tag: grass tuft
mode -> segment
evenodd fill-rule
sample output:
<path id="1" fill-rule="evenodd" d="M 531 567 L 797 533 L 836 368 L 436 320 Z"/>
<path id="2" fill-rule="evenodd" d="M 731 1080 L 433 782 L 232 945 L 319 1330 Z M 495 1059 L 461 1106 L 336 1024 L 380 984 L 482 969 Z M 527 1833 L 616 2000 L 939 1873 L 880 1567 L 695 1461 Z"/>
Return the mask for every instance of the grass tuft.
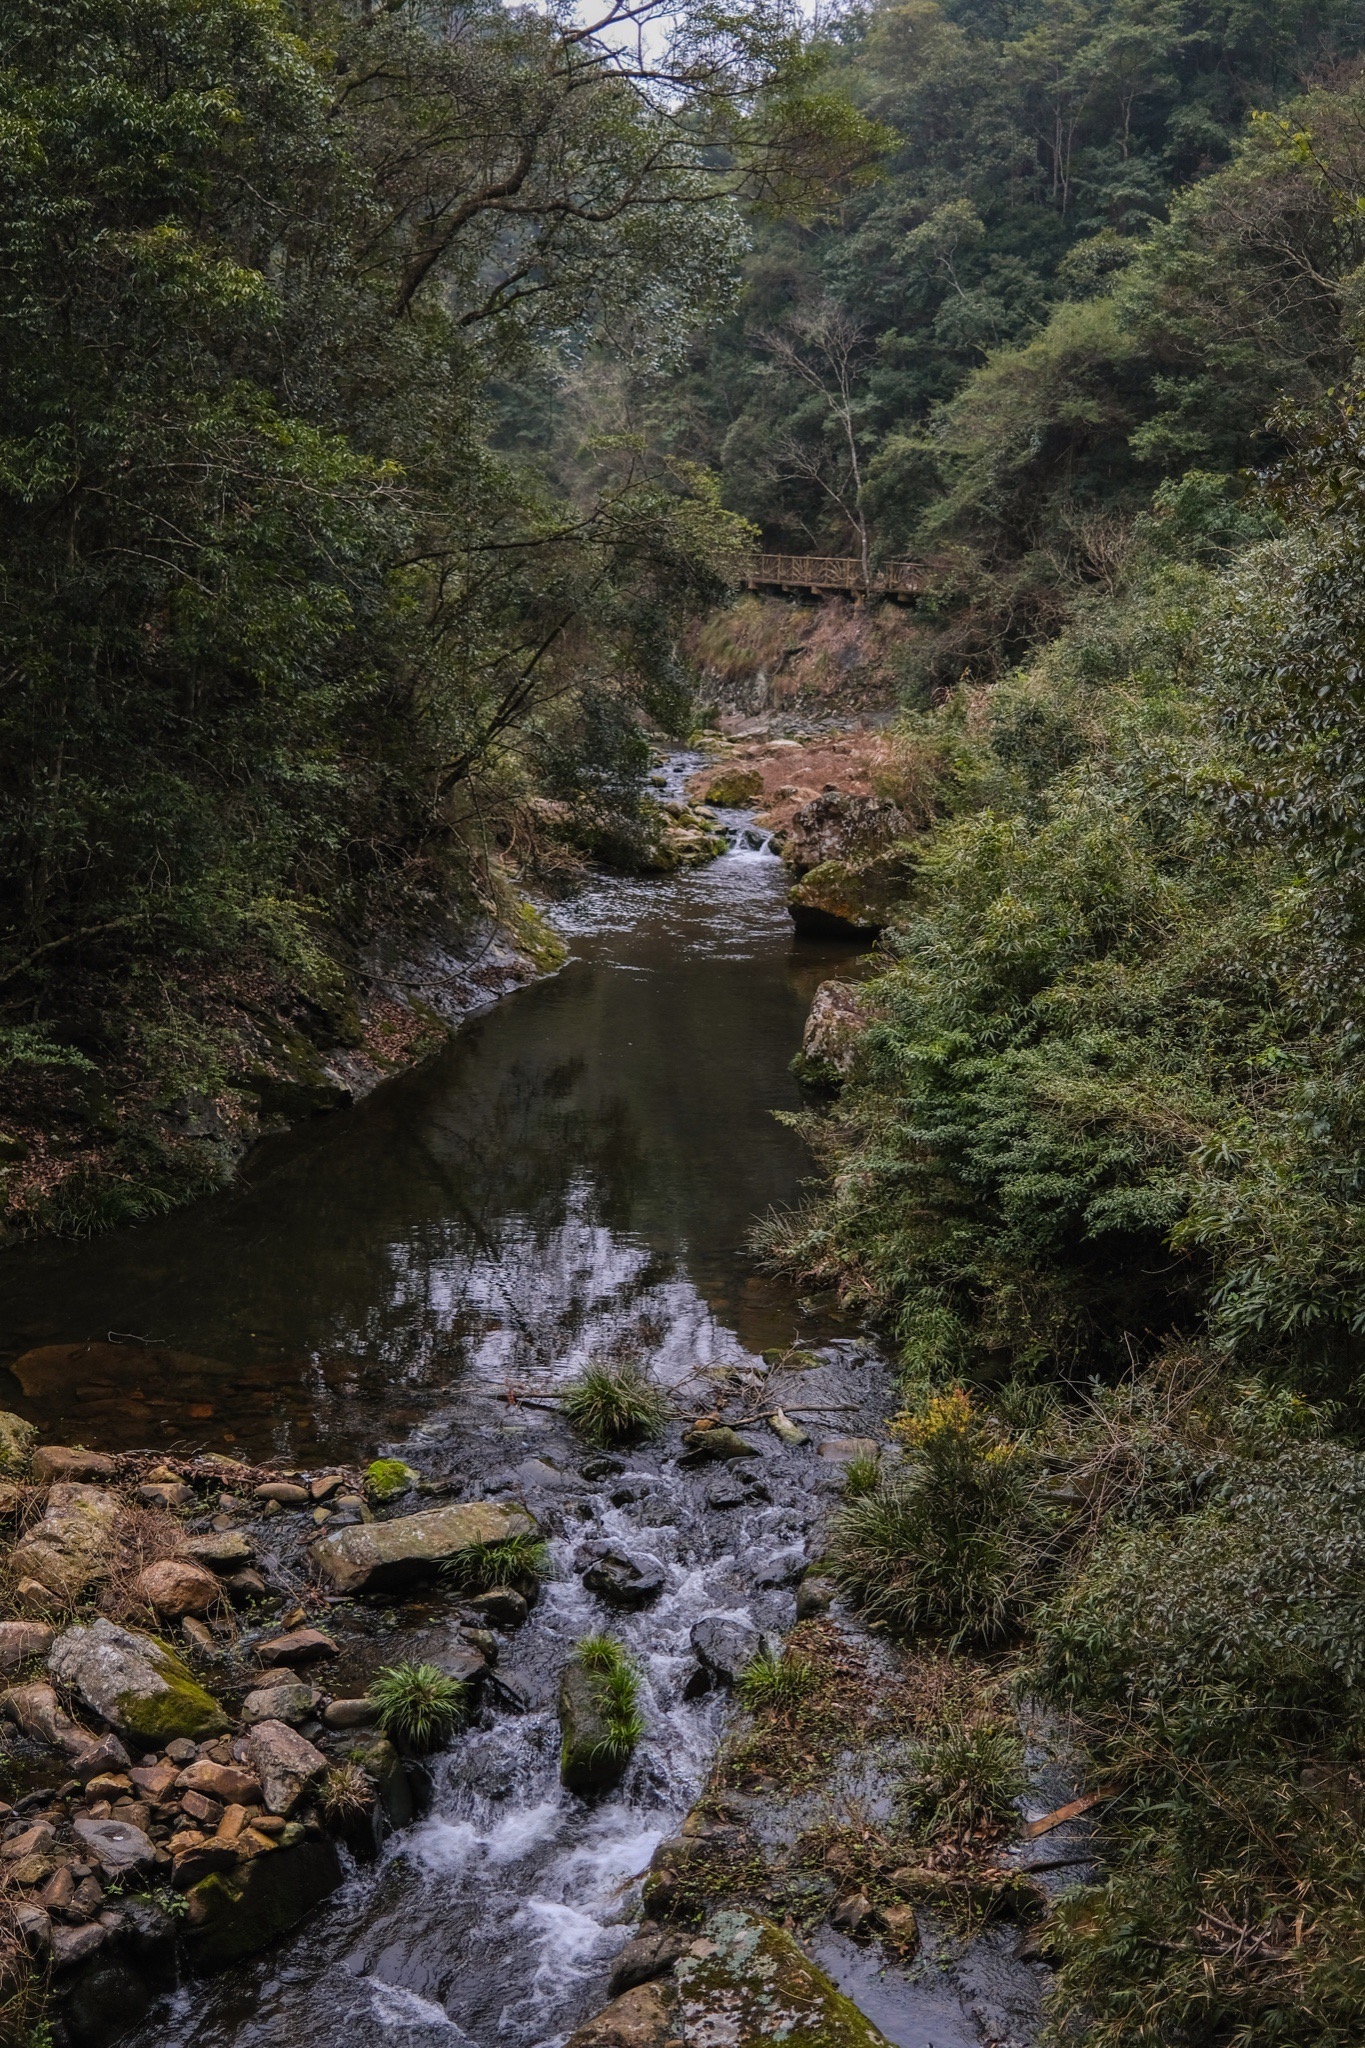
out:
<path id="1" fill-rule="evenodd" d="M 739 1703 L 749 1711 L 767 1711 L 784 1714 L 791 1711 L 811 1694 L 817 1682 L 816 1668 L 809 1660 L 789 1652 L 763 1650 L 756 1656 L 739 1676 L 736 1693 Z"/>
<path id="2" fill-rule="evenodd" d="M 593 1363 L 564 1391 L 563 1410 L 572 1427 L 589 1442 L 600 1448 L 608 1448 L 660 1436 L 669 1418 L 669 1404 L 661 1388 L 637 1365 L 629 1361 L 618 1364 Z"/>
<path id="3" fill-rule="evenodd" d="M 638 1669 L 621 1643 L 607 1633 L 596 1633 L 581 1640 L 575 1654 L 591 1681 L 596 1701 L 608 1731 L 590 1750 L 592 1760 L 623 1764 L 630 1758 L 646 1730 L 640 1706 L 640 1681 Z"/>
<path id="4" fill-rule="evenodd" d="M 368 1690 L 378 1709 L 378 1724 L 384 1733 L 417 1753 L 424 1754 L 448 1740 L 462 1721 L 467 1701 L 467 1687 L 432 1665 L 406 1663 L 380 1670 Z"/>
<path id="5" fill-rule="evenodd" d="M 497 1586 L 510 1586 L 524 1590 L 532 1589 L 548 1573 L 550 1558 L 548 1545 L 535 1535 L 522 1534 L 471 1545 L 442 1566 L 442 1577 L 459 1592 L 470 1595 L 486 1592 Z"/>
<path id="6" fill-rule="evenodd" d="M 318 1804 L 325 1820 L 332 1826 L 343 1826 L 369 1813 L 373 1807 L 376 1795 L 375 1787 L 367 1772 L 353 1761 L 329 1767 L 318 1793 Z"/>

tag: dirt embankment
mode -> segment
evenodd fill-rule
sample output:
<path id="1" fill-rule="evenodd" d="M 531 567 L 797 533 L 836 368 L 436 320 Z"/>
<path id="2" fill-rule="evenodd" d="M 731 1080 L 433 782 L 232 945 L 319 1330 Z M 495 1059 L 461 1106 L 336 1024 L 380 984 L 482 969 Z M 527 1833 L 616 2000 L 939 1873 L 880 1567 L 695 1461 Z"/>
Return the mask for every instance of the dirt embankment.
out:
<path id="1" fill-rule="evenodd" d="M 841 598 L 815 603 L 748 594 L 711 614 L 691 632 L 685 646 L 700 674 L 702 693 L 718 713 L 748 715 L 799 711 L 843 716 L 886 709 L 901 697 L 912 676 L 924 634 L 913 613 L 891 604 L 853 604 Z"/>

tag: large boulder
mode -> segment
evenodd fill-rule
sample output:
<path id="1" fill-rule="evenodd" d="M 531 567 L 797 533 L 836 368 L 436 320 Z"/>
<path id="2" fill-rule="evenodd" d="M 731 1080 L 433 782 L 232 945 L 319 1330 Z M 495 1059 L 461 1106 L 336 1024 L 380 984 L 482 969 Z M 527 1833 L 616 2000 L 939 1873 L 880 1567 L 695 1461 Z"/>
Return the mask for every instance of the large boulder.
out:
<path id="1" fill-rule="evenodd" d="M 344 1875 L 336 1845 L 329 1839 L 306 1839 L 290 1847 L 262 1853 L 228 1871 L 214 1873 L 195 1883 L 188 1893 L 183 1929 L 186 1952 L 194 1969 L 205 1974 L 260 1951 L 294 1926 L 311 1908 L 338 1888 Z"/>
<path id="2" fill-rule="evenodd" d="M 559 1688 L 558 1709 L 562 1733 L 560 1777 L 567 1789 L 585 1795 L 600 1793 L 617 1783 L 630 1759 L 613 1741 L 600 1682 L 575 1656 L 566 1664 Z"/>
<path id="3" fill-rule="evenodd" d="M 876 937 L 887 924 L 900 872 L 894 862 L 884 859 L 863 863 L 829 860 L 806 872 L 788 892 L 787 907 L 797 931 L 808 936 L 869 940 Z"/>
<path id="4" fill-rule="evenodd" d="M 204 1566 L 186 1558 L 170 1558 L 158 1561 L 144 1568 L 133 1581 L 132 1592 L 134 1599 L 165 1617 L 204 1616 L 223 1596 L 218 1578 Z"/>
<path id="5" fill-rule="evenodd" d="M 293 1728 L 280 1721 L 265 1720 L 254 1726 L 247 1740 L 248 1763 L 261 1784 L 266 1811 L 279 1816 L 288 1816 L 327 1768 L 327 1758 Z"/>
<path id="6" fill-rule="evenodd" d="M 801 1049 L 793 1065 L 798 1077 L 809 1086 L 838 1090 L 850 1073 L 866 1023 L 861 992 L 856 985 L 832 979 L 822 984 L 814 997 L 804 1030 Z"/>
<path id="7" fill-rule="evenodd" d="M 113 1478 L 118 1470 L 114 1457 L 77 1447 L 47 1446 L 34 1451 L 30 1463 L 31 1478 L 40 1482 L 86 1482 Z"/>
<path id="8" fill-rule="evenodd" d="M 720 1612 L 702 1616 L 693 1626 L 690 1635 L 691 1646 L 708 1676 L 732 1686 L 763 1647 L 763 1639 L 759 1630 L 746 1617 Z"/>
<path id="9" fill-rule="evenodd" d="M 666 1568 L 658 1556 L 645 1552 L 632 1552 L 604 1543 L 595 1542 L 581 1547 L 575 1558 L 576 1567 L 582 1571 L 584 1587 L 612 1605 L 623 1608 L 641 1607 L 657 1598 L 667 1582 Z"/>
<path id="10" fill-rule="evenodd" d="M 16 1477 L 26 1470 L 39 1432 L 35 1426 L 9 1411 L 0 1411 L 0 1474 L 7 1478 Z"/>
<path id="11" fill-rule="evenodd" d="M 724 1909 L 710 1915 L 701 1934 L 675 1966 L 678 1994 L 673 2031 L 689 2044 L 725 2044 L 725 2048 L 767 2048 L 775 2041 L 808 2043 L 817 2048 L 889 2048 L 886 2038 L 803 1952 L 793 1937 L 771 1921 L 743 1911 Z"/>
<path id="12" fill-rule="evenodd" d="M 134 1735 L 148 1747 L 162 1747 L 176 1738 L 199 1740 L 225 1731 L 230 1726 L 219 1704 L 194 1679 L 178 1657 L 156 1638 L 118 1626 L 102 1616 L 90 1625 L 70 1628 L 56 1641 L 47 1663 L 54 1677 L 72 1688 L 88 1707 L 120 1731 Z"/>
<path id="13" fill-rule="evenodd" d="M 356 1524 L 322 1536 L 313 1550 L 319 1571 L 338 1593 L 366 1593 L 391 1590 L 431 1576 L 473 1547 L 517 1536 L 538 1534 L 538 1524 L 524 1509 L 516 1505 L 483 1501 L 452 1505 L 390 1520 Z"/>
<path id="14" fill-rule="evenodd" d="M 796 810 L 784 835 L 781 849 L 784 860 L 800 875 L 831 862 L 859 864 L 875 857 L 910 833 L 910 823 L 894 800 L 827 790 Z"/>
<path id="15" fill-rule="evenodd" d="M 113 1546 L 113 1532 L 122 1508 L 116 1494 L 89 1484 L 61 1482 L 51 1485 L 43 1518 L 20 1540 L 12 1556 L 14 1579 L 34 1581 L 61 1603 L 72 1604 L 107 1573 Z"/>

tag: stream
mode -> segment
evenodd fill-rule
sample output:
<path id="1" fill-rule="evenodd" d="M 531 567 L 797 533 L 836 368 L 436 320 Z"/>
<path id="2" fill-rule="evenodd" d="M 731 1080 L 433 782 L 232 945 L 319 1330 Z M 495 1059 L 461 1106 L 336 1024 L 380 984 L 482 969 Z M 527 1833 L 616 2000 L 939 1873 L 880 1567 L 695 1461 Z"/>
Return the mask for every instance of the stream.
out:
<path id="1" fill-rule="evenodd" d="M 555 2048 L 603 1999 L 611 1958 L 626 1940 L 651 1852 L 677 1828 L 704 1780 L 727 1714 L 722 1694 L 695 1695 L 690 1628 L 703 1613 L 732 1612 L 776 1633 L 792 1625 L 795 1580 L 840 1474 L 815 1446 L 877 1427 L 892 1396 L 874 1349 L 827 1309 L 756 1271 L 743 1246 L 753 1219 L 798 1197 L 810 1156 L 773 1112 L 799 1106 L 789 1066 L 814 989 L 853 949 L 792 936 L 781 864 L 733 812 L 731 851 L 706 867 L 663 880 L 611 881 L 556 913 L 572 949 L 568 966 L 468 1025 L 442 1055 L 357 1106 L 260 1146 L 237 1190 L 157 1223 L 80 1245 L 41 1243 L 5 1255 L 3 1355 L 114 1334 L 194 1354 L 198 1368 L 170 1374 L 132 1344 L 127 1376 L 23 1388 L 0 1368 L 0 1404 L 40 1420 L 47 1439 L 109 1449 L 164 1444 L 302 1464 L 397 1455 L 466 1496 L 522 1498 L 551 1535 L 554 1570 L 526 1627 L 500 1637 L 497 1683 L 466 1736 L 437 1761 L 431 1810 L 276 1950 L 164 2002 L 130 2041 L 135 2048 Z M 667 1443 L 596 1467 L 550 1406 L 532 1406 L 596 1355 L 638 1355 L 688 1413 L 709 1405 L 719 1371 L 753 1374 L 764 1349 L 798 1345 L 819 1357 L 781 1385 L 815 1444 L 794 1452 L 764 1431 L 752 1483 L 741 1488 L 716 1465 L 684 1472 Z M 590 1805 L 560 1788 L 555 1691 L 562 1663 L 580 1636 L 606 1625 L 622 1637 L 644 1671 L 647 1735 L 616 1794 Z M 974 2048 L 994 2035 L 974 2021 L 971 1984 L 942 1981 L 894 1996 L 862 1951 L 822 1957 L 895 2042 L 917 2048 Z M 652 1553 L 666 1567 L 666 1589 L 650 1607 L 622 1615 L 584 1590 L 574 1557 L 593 1538 Z M 455 1630 L 438 1602 L 393 1614 L 393 1659 Z"/>

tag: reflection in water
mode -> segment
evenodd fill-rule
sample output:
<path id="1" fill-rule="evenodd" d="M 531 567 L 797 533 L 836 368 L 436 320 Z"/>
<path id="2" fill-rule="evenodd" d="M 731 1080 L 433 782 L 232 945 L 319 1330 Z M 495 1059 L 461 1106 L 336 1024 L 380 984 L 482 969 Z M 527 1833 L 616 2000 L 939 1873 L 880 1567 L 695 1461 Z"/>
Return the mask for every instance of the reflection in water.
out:
<path id="1" fill-rule="evenodd" d="M 782 868 L 767 853 L 742 846 L 709 868 L 670 882 L 616 883 L 580 898 L 562 914 L 575 957 L 558 977 L 520 994 L 465 1030 L 442 1057 L 358 1107 L 260 1148 L 242 1189 L 163 1222 L 82 1245 L 31 1245 L 0 1261 L 0 1357 L 127 1332 L 199 1363 L 134 1345 L 13 1381 L 0 1371 L 0 1403 L 32 1416 L 50 1437 L 108 1448 L 195 1443 L 260 1456 L 341 1458 L 440 1429 L 468 1375 L 524 1382 L 567 1371 L 613 1339 L 637 1337 L 667 1379 L 694 1365 L 791 1339 L 796 1312 L 785 1292 L 751 1270 L 741 1248 L 754 1215 L 795 1195 L 808 1164 L 802 1143 L 771 1115 L 797 1101 L 787 1068 L 814 985 L 848 950 L 794 940 L 781 904 Z"/>

